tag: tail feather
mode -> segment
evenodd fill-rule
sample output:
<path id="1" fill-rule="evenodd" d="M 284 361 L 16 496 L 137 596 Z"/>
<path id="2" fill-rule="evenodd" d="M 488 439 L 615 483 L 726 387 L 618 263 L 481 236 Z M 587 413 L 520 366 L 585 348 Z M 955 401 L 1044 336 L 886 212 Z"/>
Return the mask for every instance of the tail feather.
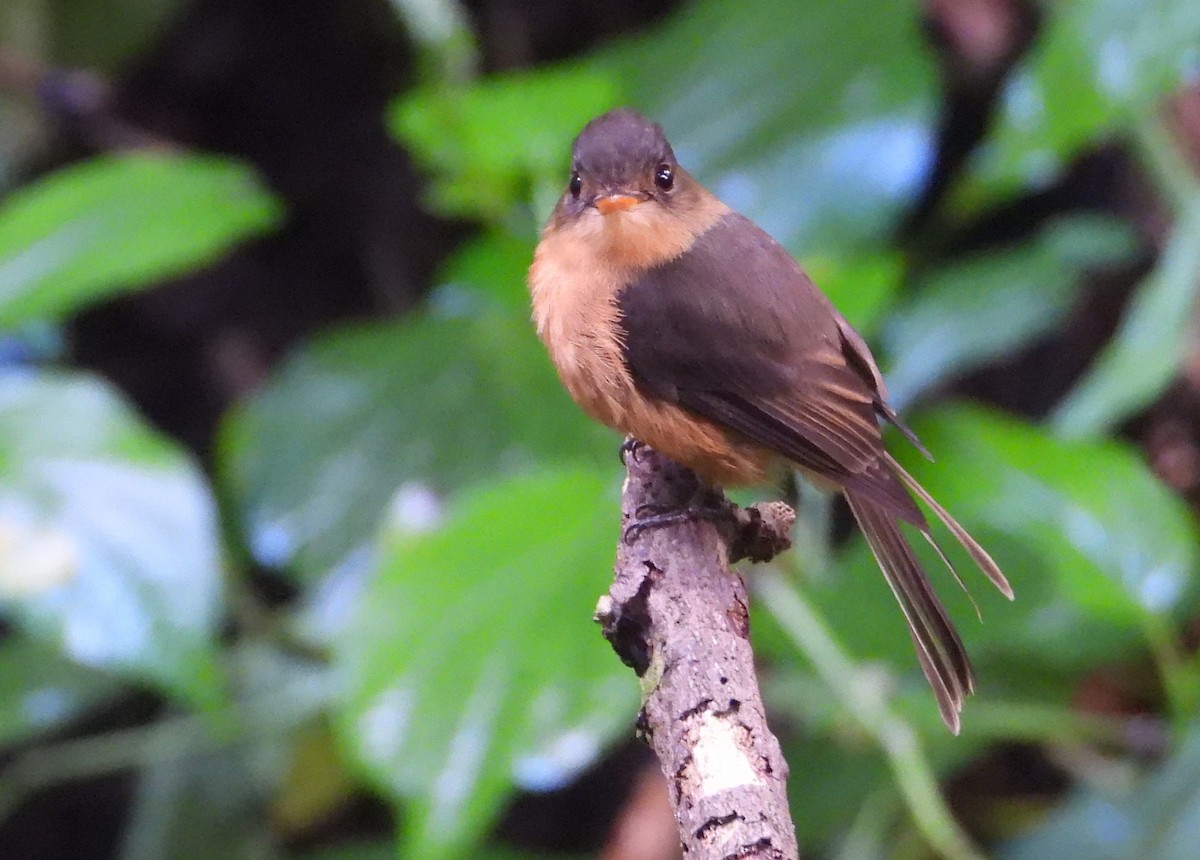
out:
<path id="1" fill-rule="evenodd" d="M 974 688 L 973 671 L 961 639 L 929 582 L 911 546 L 901 531 L 897 513 L 877 498 L 851 485 L 841 488 L 884 575 L 905 616 L 921 668 L 935 695 L 943 721 L 956 735 L 960 727 L 960 714 L 964 699 Z M 1013 596 L 1011 586 L 991 557 L 937 501 L 888 454 L 882 463 L 907 489 L 935 513 L 992 583 L 1010 600 Z M 954 566 L 933 537 L 923 518 L 915 524 L 965 590 L 965 586 Z"/>
<path id="2" fill-rule="evenodd" d="M 1011 600 L 1015 597 L 1011 586 L 998 566 L 990 556 L 952 516 L 888 453 L 886 459 L 889 468 L 898 476 L 908 489 L 922 500 L 939 518 L 967 552 L 980 569 L 1001 593 Z"/>
<path id="3" fill-rule="evenodd" d="M 982 614 L 977 603 L 964 582 L 956 567 L 929 531 L 923 531 L 922 533 L 926 540 L 949 570 L 956 582 L 970 601 L 975 611 L 977 618 L 982 622 Z"/>
<path id="4" fill-rule="evenodd" d="M 873 501 L 852 490 L 846 490 L 845 495 L 873 553 L 904 613 L 922 670 L 935 695 L 943 721 L 956 735 L 960 728 L 960 714 L 965 696 L 973 690 L 973 674 L 964 646 L 927 579 L 911 547 L 901 532 L 893 516 Z"/>

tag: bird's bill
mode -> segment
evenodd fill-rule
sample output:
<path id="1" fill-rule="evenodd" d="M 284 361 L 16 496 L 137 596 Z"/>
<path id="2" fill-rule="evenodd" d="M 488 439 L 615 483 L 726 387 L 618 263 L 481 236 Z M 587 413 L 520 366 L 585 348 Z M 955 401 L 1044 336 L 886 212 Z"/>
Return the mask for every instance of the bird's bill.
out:
<path id="1" fill-rule="evenodd" d="M 615 212 L 628 211 L 641 202 L 641 198 L 632 195 L 619 193 L 598 197 L 594 202 L 595 208 L 602 214 L 607 215 Z"/>

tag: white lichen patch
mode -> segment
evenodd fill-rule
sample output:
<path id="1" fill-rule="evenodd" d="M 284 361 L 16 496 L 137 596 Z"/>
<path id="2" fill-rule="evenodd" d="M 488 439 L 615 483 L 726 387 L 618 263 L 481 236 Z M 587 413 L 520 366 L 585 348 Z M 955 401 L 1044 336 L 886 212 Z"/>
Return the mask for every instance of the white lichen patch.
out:
<path id="1" fill-rule="evenodd" d="M 692 754 L 692 764 L 699 786 L 699 796 L 711 796 L 723 791 L 763 784 L 754 768 L 741 741 L 745 729 L 728 716 L 721 716 L 705 711 L 695 729 L 695 741 Z"/>

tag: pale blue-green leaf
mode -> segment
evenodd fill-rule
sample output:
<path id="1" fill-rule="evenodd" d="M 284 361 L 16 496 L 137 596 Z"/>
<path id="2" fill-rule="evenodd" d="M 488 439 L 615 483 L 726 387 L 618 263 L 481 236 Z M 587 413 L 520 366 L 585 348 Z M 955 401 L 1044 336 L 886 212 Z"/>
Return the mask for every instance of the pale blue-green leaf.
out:
<path id="1" fill-rule="evenodd" d="M 14 192 L 0 206 L 0 329 L 68 314 L 87 304 L 120 291 L 140 287 L 206 263 L 238 241 L 274 226 L 280 215 L 277 205 L 247 167 L 212 157 L 154 154 L 126 154 L 100 157 L 64 168 Z"/>
<path id="2" fill-rule="evenodd" d="M 566 184 L 570 142 L 588 118 L 627 102 L 662 123 L 681 161 L 730 204 L 745 213 L 794 250 L 837 252 L 885 237 L 921 189 L 932 162 L 937 94 L 931 59 L 920 30 L 918 5 L 912 0 L 845 0 L 837 4 L 796 4 L 781 0 L 743 4 L 706 0 L 690 5 L 645 35 L 604 50 L 583 63 L 527 74 L 494 78 L 469 89 L 426 89 L 398 104 L 391 125 L 436 175 L 435 200 L 446 210 L 504 222 L 531 200 L 537 220 L 545 217 Z"/>
<path id="3" fill-rule="evenodd" d="M 1084 271 L 1121 260 L 1133 251 L 1132 237 L 1121 223 L 1098 217 L 1077 217 L 1051 222 L 1032 240 L 1018 247 L 980 254 L 935 271 L 921 279 L 915 297 L 897 307 L 885 324 L 883 342 L 889 360 L 885 374 L 892 404 L 900 409 L 929 387 L 953 375 L 963 374 L 1040 338 L 1056 326 L 1073 303 Z"/>
<path id="4" fill-rule="evenodd" d="M 1041 860 L 1049 857 L 1066 860 L 1190 860 L 1195 857 L 1200 839 L 1200 727 L 1193 725 L 1182 741 L 1158 767 L 1127 784 L 1082 786 L 1071 792 L 1064 804 L 1033 832 L 1002 847 L 997 856 L 1003 860 Z"/>
<path id="5" fill-rule="evenodd" d="M 707 0 L 688 6 L 661 27 L 598 56 L 598 61 L 617 70 L 631 101 L 662 124 L 681 162 L 725 200 L 795 251 L 851 249 L 886 236 L 921 189 L 932 163 L 937 94 L 930 53 L 921 34 L 918 4 L 909 0 L 844 0 L 838 3 L 794 3 L 784 0 L 739 4 Z"/>
<path id="6" fill-rule="evenodd" d="M 986 183 L 1003 187 L 1046 183 L 1054 178 L 1064 163 L 1088 144 L 1133 123 L 1149 119 L 1156 104 L 1200 70 L 1200 5 L 1188 0 L 1061 0 L 1045 5 L 1046 17 L 1039 37 L 1002 92 L 995 130 L 977 158 L 978 175 Z"/>
<path id="7" fill-rule="evenodd" d="M 419 317 L 358 327 L 325 335 L 291 359 L 265 390 L 234 414 L 224 428 L 220 453 L 222 472 L 248 532 L 251 547 L 261 562 L 290 568 L 306 579 L 325 574 L 372 536 L 387 513 L 416 530 L 437 523 L 442 497 L 490 475 L 523 471 L 539 463 L 579 460 L 616 464 L 613 437 L 586 418 L 567 398 L 524 311 L 480 311 L 470 318 Z"/>
<path id="8" fill-rule="evenodd" d="M 189 458 L 143 425 L 107 386 L 91 377 L 10 372 L 0 375 L 0 598 L 29 633 L 55 644 L 74 662 L 148 681 L 197 705 L 209 704 L 220 697 L 216 640 L 222 589 L 215 505 L 203 476 Z"/>
<path id="9" fill-rule="evenodd" d="M 340 637 L 335 653 L 347 690 L 338 722 L 342 737 L 369 777 L 392 797 L 404 800 L 403 855 L 431 859 L 475 856 L 472 846 L 517 785 L 539 791 L 562 785 L 595 758 L 615 733 L 628 728 L 637 705 L 636 685 L 595 629 L 589 615 L 609 576 L 617 529 L 618 489 L 611 469 L 584 471 L 575 469 L 511 479 L 462 499 L 442 530 L 417 539 L 406 533 L 385 536 L 379 568 L 360 601 L 357 622 Z"/>
<path id="10" fill-rule="evenodd" d="M 1192 335 L 1192 319 L 1200 277 L 1200 201 L 1183 211 L 1157 264 L 1138 289 L 1112 342 L 1105 348 L 1090 371 L 1054 413 L 1056 431 L 1069 438 L 1103 433 L 1115 424 L 1153 402 L 1178 373 Z"/>
<path id="11" fill-rule="evenodd" d="M 1041 557 L 1042 568 L 1013 571 L 1013 588 L 1019 593 L 1026 579 L 1051 576 L 1062 593 L 1089 612 L 1116 624 L 1137 624 L 1144 613 L 1163 614 L 1183 609 L 1195 594 L 1193 571 L 1199 558 L 1195 525 L 1185 505 L 1154 477 L 1138 454 L 1119 442 L 1065 442 L 1019 420 L 983 409 L 960 406 L 940 409 L 916 422 L 916 429 L 938 459 L 936 463 L 912 463 L 915 474 L 937 498 L 966 523 L 979 523 L 1010 536 Z"/>
<path id="12" fill-rule="evenodd" d="M 982 689 L 1044 702 L 1066 702 L 1080 672 L 1104 662 L 1125 658 L 1143 648 L 1147 613 L 1180 615 L 1196 604 L 1197 586 L 1191 572 L 1200 557 L 1195 527 L 1186 508 L 1152 476 L 1135 452 L 1118 443 L 1064 442 L 1029 424 L 975 407 L 955 406 L 918 416 L 913 426 L 938 459 L 931 465 L 897 445 L 896 451 L 924 485 L 984 545 L 1006 573 L 1017 596 L 1011 604 L 982 579 L 948 534 L 935 526 L 934 533 L 950 553 L 982 612 L 983 624 L 976 623 L 972 607 L 936 556 L 918 539 L 913 543 L 975 662 Z M 905 674 L 914 689 L 924 689 L 900 612 L 864 542 L 856 536 L 832 571 L 811 576 L 805 589 L 858 656 L 886 660 Z"/>

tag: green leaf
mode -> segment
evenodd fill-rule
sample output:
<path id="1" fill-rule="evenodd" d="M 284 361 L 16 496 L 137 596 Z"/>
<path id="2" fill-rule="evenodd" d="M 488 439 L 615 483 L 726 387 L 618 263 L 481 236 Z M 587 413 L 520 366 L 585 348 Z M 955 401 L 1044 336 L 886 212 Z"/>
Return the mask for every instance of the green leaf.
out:
<path id="1" fill-rule="evenodd" d="M 849 255 L 809 255 L 804 261 L 804 268 L 812 279 L 853 326 L 866 336 L 870 335 L 882 320 L 899 288 L 903 278 L 903 263 L 898 255 L 880 252 Z"/>
<path id="2" fill-rule="evenodd" d="M 1009 568 L 1017 595 L 1038 577 L 1048 577 L 1076 606 L 1115 626 L 1140 624 L 1145 614 L 1164 615 L 1183 609 L 1195 594 L 1192 573 L 1199 557 L 1195 524 L 1182 502 L 1156 480 L 1135 451 L 1118 442 L 1064 442 L 1018 420 L 978 408 L 960 406 L 939 410 L 916 423 L 916 430 L 938 458 L 937 464 L 913 464 L 913 470 L 926 487 L 964 523 L 981 523 L 1018 541 L 1038 558 L 1036 568 Z"/>
<path id="3" fill-rule="evenodd" d="M 1002 92 L 995 131 L 979 154 L 978 171 L 984 182 L 1000 186 L 1043 184 L 1054 178 L 1067 160 L 1098 138 L 1148 117 L 1159 101 L 1173 91 L 1200 67 L 1196 47 L 1200 42 L 1200 5 L 1188 0 L 1061 0 L 1044 5 L 1047 17 L 1035 45 Z"/>
<path id="4" fill-rule="evenodd" d="M 606 588 L 617 535 L 618 492 L 611 471 L 570 470 L 511 479 L 463 499 L 440 531 L 416 538 L 406 533 L 385 535 L 378 568 L 359 604 L 358 619 L 338 641 L 335 660 L 345 675 L 346 698 L 338 724 L 343 737 L 372 780 L 392 797 L 405 800 L 403 855 L 431 859 L 474 856 L 472 845 L 499 810 L 515 784 L 534 790 L 560 786 L 588 764 L 618 730 L 630 731 L 638 700 L 636 683 L 597 632 L 589 617 L 596 599 Z"/>
<path id="5" fill-rule="evenodd" d="M 1098 434 L 1153 402 L 1178 373 L 1190 345 L 1193 328 L 1191 322 L 1200 265 L 1200 201 L 1183 212 L 1154 270 L 1143 282 L 1127 310 L 1118 333 L 1101 354 L 1092 369 L 1054 413 L 1056 430 L 1068 437 Z"/>
<path id="6" fill-rule="evenodd" d="M 122 690 L 122 685 L 114 676 L 70 662 L 44 643 L 34 642 L 22 636 L 10 636 L 0 643 L 0 687 L 5 693 L 0 699 L 0 747 L 8 746 L 55 729 L 77 718 Z"/>
<path id="7" fill-rule="evenodd" d="M 985 686 L 1044 700 L 1066 697 L 1073 673 L 1143 648 L 1146 616 L 1178 614 L 1194 604 L 1197 589 L 1191 574 L 1199 558 L 1195 526 L 1185 506 L 1154 478 L 1135 451 L 1115 442 L 1064 443 L 1036 427 L 979 407 L 953 406 L 919 416 L 913 427 L 938 460 L 928 464 L 897 445 L 896 451 L 919 480 L 993 555 L 1012 583 L 1017 598 L 1011 604 L 985 582 L 946 532 L 935 525 L 934 533 L 951 554 L 982 611 L 983 624 L 975 623 L 973 609 L 938 559 L 917 540 L 914 545 L 960 631 Z M 857 537 L 840 556 L 836 572 L 812 579 L 806 589 L 837 629 L 845 631 L 858 656 L 889 659 L 919 686 L 919 676 L 901 615 L 864 542 Z"/>
<path id="8" fill-rule="evenodd" d="M 936 87 L 928 50 L 921 34 L 917 4 L 911 0 L 843 0 L 837 3 L 794 3 L 789 0 L 734 4 L 718 0 L 692 4 L 662 26 L 597 58 L 597 62 L 617 70 L 632 103 L 662 124 L 681 162 L 726 202 L 751 218 L 792 250 L 842 250 L 887 236 L 922 187 L 932 164 Z"/>
<path id="9" fill-rule="evenodd" d="M 642 37 L 616 45 L 579 64 L 489 79 L 470 88 L 423 89 L 396 105 L 391 126 L 435 175 L 435 202 L 445 211 L 500 223 L 511 216 L 514 205 L 532 201 L 539 220 L 547 214 L 565 185 L 571 140 L 590 118 L 627 101 L 663 125 L 682 163 L 724 199 L 794 249 L 840 252 L 886 236 L 922 187 L 932 162 L 936 87 L 914 0 L 845 0 L 836 4 L 796 4 L 782 0 L 744 4 L 708 0 L 693 4 Z"/>
<path id="10" fill-rule="evenodd" d="M 67 167 L 13 193 L 0 208 L 0 330 L 33 321 L 64 316 L 89 303 L 124 290 L 137 288 L 208 262 L 236 242 L 273 226 L 279 218 L 278 207 L 249 170 L 235 163 L 210 157 L 152 154 L 101 157 Z"/>
<path id="11" fill-rule="evenodd" d="M 480 294 L 493 303 L 528 313 L 530 298 L 526 285 L 527 273 L 533 258 L 535 243 L 533 235 L 520 238 L 502 230 L 491 230 L 483 233 L 460 246 L 440 269 L 435 280 L 441 285 L 434 297 L 435 304 L 453 306 L 460 289 L 466 289 Z"/>
<path id="12" fill-rule="evenodd" d="M 277 566 L 291 565 L 301 577 L 321 576 L 375 534 L 385 513 L 411 502 L 416 527 L 437 517 L 439 494 L 451 493 L 492 474 L 520 472 L 541 463 L 580 460 L 607 463 L 617 472 L 616 441 L 568 400 L 523 310 L 517 313 L 484 312 L 470 319 L 422 318 L 363 326 L 326 335 L 289 361 L 268 388 L 231 417 L 224 430 L 221 448 L 222 470 L 248 531 L 252 548 L 262 562 Z"/>
<path id="13" fill-rule="evenodd" d="M 221 606 L 221 577 L 215 507 L 205 481 L 190 459 L 150 430 L 101 382 L 84 376 L 35 375 L 11 371 L 0 375 L 0 599 L 31 634 L 56 645 L 74 662 L 145 680 L 196 705 L 208 705 L 220 697 L 215 638 Z"/>
<path id="14" fill-rule="evenodd" d="M 1003 847 L 997 855 L 1003 860 L 1038 860 L 1049 857 L 1066 860 L 1190 860 L 1196 856 L 1197 842 L 1200 838 L 1200 727 L 1193 725 L 1176 750 L 1157 768 L 1132 782 L 1113 785 L 1092 784 L 1077 788 L 1054 814 L 1032 833 Z"/>
<path id="15" fill-rule="evenodd" d="M 1081 216 L 1052 222 L 1031 241 L 1016 248 L 982 254 L 956 262 L 923 278 L 914 298 L 895 309 L 885 325 L 884 344 L 891 361 L 885 376 L 893 404 L 899 407 L 915 398 L 920 392 L 952 375 L 960 375 L 1037 340 L 1055 328 L 1075 300 L 1081 275 L 1089 269 L 1121 261 L 1133 251 L 1132 237 L 1122 224 L 1106 218 Z"/>
<path id="16" fill-rule="evenodd" d="M 499 222 L 508 216 L 514 204 L 529 201 L 533 195 L 552 206 L 566 175 L 569 141 L 590 118 L 612 106 L 620 97 L 614 77 L 595 67 L 564 66 L 527 73 L 494 77 L 470 87 L 422 87 L 397 102 L 391 113 L 391 127 L 434 177 L 433 202 L 444 213 Z"/>
<path id="17" fill-rule="evenodd" d="M 793 813 L 798 839 L 811 852 L 817 845 L 825 845 L 845 831 L 866 800 L 888 782 L 890 776 L 887 762 L 877 749 L 860 737 L 830 737 L 825 734 L 807 733 L 803 736 L 785 741 L 785 758 L 789 763 L 791 778 L 788 785 L 788 800 Z"/>
<path id="18" fill-rule="evenodd" d="M 969 560 L 953 550 L 951 554 L 980 611 L 981 619 L 939 559 L 912 533 L 914 548 L 958 630 L 975 666 L 980 689 L 991 695 L 1003 694 L 1043 702 L 1065 703 L 1077 685 L 1079 673 L 1104 663 L 1144 652 L 1143 629 L 1129 617 L 1117 623 L 1084 607 L 1061 585 L 1058 564 L 1069 564 L 977 519 L 968 519 L 955 501 L 935 494 L 1002 565 L 1017 591 L 1016 601 L 1008 602 L 977 575 Z M 914 719 L 935 718 L 901 613 L 865 542 L 857 535 L 840 555 L 835 572 L 805 585 L 806 592 L 860 660 L 882 661 L 904 680 L 903 692 L 912 693 L 912 708 L 903 710 Z M 954 539 L 937 532 L 941 544 L 950 552 Z M 974 725 L 969 720 L 964 729 L 965 736 L 972 737 Z"/>

